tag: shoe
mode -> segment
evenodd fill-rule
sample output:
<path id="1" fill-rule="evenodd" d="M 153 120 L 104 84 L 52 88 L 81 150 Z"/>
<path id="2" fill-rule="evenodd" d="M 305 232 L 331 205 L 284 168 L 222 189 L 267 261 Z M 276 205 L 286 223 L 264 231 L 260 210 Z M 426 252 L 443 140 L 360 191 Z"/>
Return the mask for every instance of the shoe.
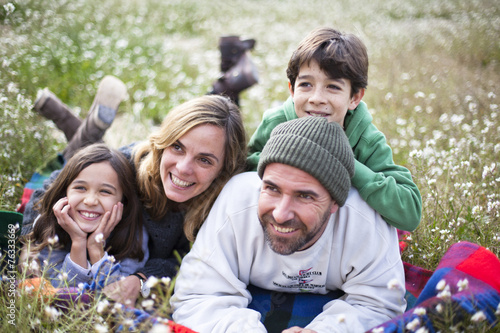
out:
<path id="1" fill-rule="evenodd" d="M 219 49 L 221 53 L 221 72 L 226 72 L 232 67 L 236 65 L 240 58 L 245 52 L 254 48 L 255 44 L 255 39 L 251 39 L 241 40 L 239 36 L 224 36 L 219 39 Z"/>
<path id="2" fill-rule="evenodd" d="M 70 141 L 82 122 L 78 117 L 74 115 L 69 107 L 65 104 L 53 93 L 47 88 L 38 91 L 36 99 L 34 103 L 34 110 L 48 119 L 52 120 L 59 129 L 63 131 L 68 141 Z"/>
<path id="3" fill-rule="evenodd" d="M 105 76 L 101 81 L 98 87 L 97 92 L 91 107 L 87 116 L 63 152 L 63 156 L 67 160 L 79 149 L 96 142 L 101 142 L 106 130 L 110 127 L 116 115 L 119 106 L 122 101 L 128 98 L 126 85 L 120 80 L 113 76 Z"/>
<path id="4" fill-rule="evenodd" d="M 87 116 L 89 118 L 93 121 L 96 127 L 104 131 L 110 127 L 116 115 L 119 106 L 122 101 L 128 98 L 127 87 L 122 81 L 115 77 L 108 75 L 103 78 L 99 84 L 95 98 Z"/>
<path id="5" fill-rule="evenodd" d="M 258 73 L 255 65 L 248 54 L 244 53 L 235 65 L 223 74 L 213 85 L 213 89 L 211 94 L 227 95 L 235 104 L 239 105 L 239 93 L 257 83 L 258 83 Z"/>

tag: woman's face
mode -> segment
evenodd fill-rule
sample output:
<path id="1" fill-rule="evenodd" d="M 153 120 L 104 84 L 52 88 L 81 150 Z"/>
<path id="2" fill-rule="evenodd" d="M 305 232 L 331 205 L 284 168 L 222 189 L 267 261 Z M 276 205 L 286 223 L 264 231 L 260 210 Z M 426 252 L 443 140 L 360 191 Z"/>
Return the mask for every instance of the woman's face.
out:
<path id="1" fill-rule="evenodd" d="M 224 130 L 214 125 L 206 125 L 196 126 L 180 138 L 172 145 L 164 149 L 160 164 L 160 174 L 164 189 L 167 198 L 175 202 L 184 202 L 200 194 L 205 191 L 219 174 L 223 166 L 224 162 L 225 135 Z"/>

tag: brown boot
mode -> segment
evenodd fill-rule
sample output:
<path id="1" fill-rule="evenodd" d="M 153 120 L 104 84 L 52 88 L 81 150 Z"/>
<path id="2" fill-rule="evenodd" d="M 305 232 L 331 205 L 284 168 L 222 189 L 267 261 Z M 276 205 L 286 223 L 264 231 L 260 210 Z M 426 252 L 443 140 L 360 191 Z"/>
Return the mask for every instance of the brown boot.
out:
<path id="1" fill-rule="evenodd" d="M 221 53 L 221 72 L 225 72 L 235 65 L 247 50 L 252 50 L 255 45 L 255 40 L 253 39 L 240 40 L 240 36 L 224 36 L 219 39 L 219 49 Z"/>
<path id="2" fill-rule="evenodd" d="M 47 88 L 39 91 L 34 104 L 34 110 L 36 111 L 45 117 L 53 121 L 58 128 L 63 131 L 68 141 L 70 141 L 82 122 L 78 117 L 74 115 L 69 107 L 65 104 L 53 93 Z"/>
<path id="3" fill-rule="evenodd" d="M 100 142 L 106 131 L 111 125 L 116 115 L 120 103 L 128 97 L 126 85 L 122 81 L 115 77 L 111 76 L 105 76 L 100 83 L 92 105 L 87 116 L 62 154 L 67 161 L 77 150 L 93 143 Z"/>
<path id="4" fill-rule="evenodd" d="M 258 73 L 255 65 L 252 61 L 249 55 L 245 53 L 239 59 L 237 63 L 220 77 L 217 81 L 213 83 L 213 89 L 211 94 L 227 95 L 236 105 L 239 105 L 239 93 L 258 82 Z"/>

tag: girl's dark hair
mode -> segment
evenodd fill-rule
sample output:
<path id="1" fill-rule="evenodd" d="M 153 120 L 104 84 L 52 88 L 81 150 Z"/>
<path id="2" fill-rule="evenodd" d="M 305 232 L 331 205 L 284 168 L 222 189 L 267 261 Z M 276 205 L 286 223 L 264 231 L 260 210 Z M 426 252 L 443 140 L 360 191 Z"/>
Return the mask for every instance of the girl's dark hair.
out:
<path id="1" fill-rule="evenodd" d="M 145 257 L 142 248 L 143 232 L 142 211 L 140 202 L 138 198 L 135 180 L 135 174 L 131 164 L 122 153 L 108 147 L 104 144 L 93 144 L 80 150 L 69 160 L 60 173 L 37 204 L 40 215 L 31 233 L 27 235 L 27 239 L 31 242 L 33 251 L 39 251 L 48 245 L 48 239 L 58 235 L 60 248 L 71 244 L 71 239 L 69 235 L 58 223 L 53 211 L 54 204 L 60 199 L 66 196 L 67 190 L 72 181 L 88 166 L 95 163 L 108 162 L 117 174 L 119 183 L 123 193 L 122 203 L 124 207 L 121 221 L 115 227 L 106 242 L 106 250 L 118 260 L 129 258 L 141 260 Z"/>

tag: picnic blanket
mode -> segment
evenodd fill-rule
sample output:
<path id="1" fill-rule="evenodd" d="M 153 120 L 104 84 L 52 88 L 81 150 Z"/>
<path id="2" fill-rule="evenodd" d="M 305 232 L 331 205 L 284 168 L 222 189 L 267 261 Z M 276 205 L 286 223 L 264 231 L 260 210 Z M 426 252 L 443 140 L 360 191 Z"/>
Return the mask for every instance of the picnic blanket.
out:
<path id="1" fill-rule="evenodd" d="M 33 173 L 33 174 L 29 181 L 24 186 L 20 204 L 18 208 L 17 207 L 17 212 L 22 213 L 24 212 L 26 205 L 29 201 L 34 191 L 39 188 L 43 188 L 43 182 L 48 179 L 53 171 L 62 169 L 65 162 L 63 157 L 60 153 L 57 156 L 50 160 L 41 168 Z"/>
<path id="2" fill-rule="evenodd" d="M 429 332 L 439 332 L 437 325 L 432 319 L 432 314 L 439 316 L 445 307 L 452 306 L 456 320 L 487 320 L 493 327 L 497 325 L 500 317 L 500 260 L 490 251 L 485 248 L 473 243 L 464 241 L 452 245 L 442 258 L 438 266 L 428 279 L 429 272 L 410 265 L 404 270 L 408 274 L 406 284 L 408 290 L 412 290 L 418 298 L 413 308 L 408 310 L 402 315 L 397 317 L 392 320 L 370 330 L 368 332 L 387 333 L 394 332 L 415 331 L 420 328 L 425 328 Z M 421 271 L 423 279 L 419 282 L 418 277 Z"/>

